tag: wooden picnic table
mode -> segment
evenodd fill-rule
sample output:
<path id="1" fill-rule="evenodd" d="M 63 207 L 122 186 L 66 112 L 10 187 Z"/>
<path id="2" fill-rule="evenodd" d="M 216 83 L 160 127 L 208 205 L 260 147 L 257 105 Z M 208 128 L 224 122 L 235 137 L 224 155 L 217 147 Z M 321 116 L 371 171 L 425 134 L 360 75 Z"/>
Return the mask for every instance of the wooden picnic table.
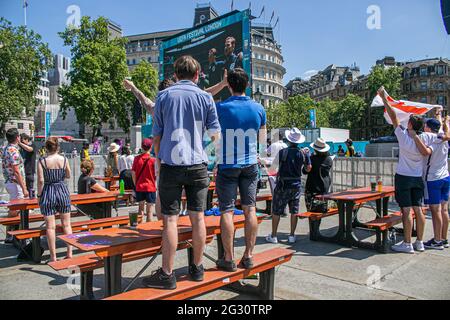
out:
<path id="1" fill-rule="evenodd" d="M 130 194 L 121 195 L 118 191 L 116 192 L 99 193 L 81 194 L 72 194 L 70 197 L 72 205 L 95 204 L 100 203 L 106 203 L 113 202 L 119 200 L 125 200 L 129 198 Z M 39 203 L 37 198 L 31 199 L 13 200 L 5 205 L 9 210 L 16 211 L 20 211 L 20 215 L 21 221 L 19 227 L 20 230 L 25 230 L 29 229 L 29 210 L 38 209 L 39 207 Z M 111 207 L 109 207 L 109 210 L 106 210 L 104 218 L 111 217 Z"/>
<path id="2" fill-rule="evenodd" d="M 362 205 L 371 201 L 376 201 L 376 212 L 378 219 L 388 215 L 388 210 L 389 198 L 395 195 L 395 188 L 391 186 L 383 186 L 382 192 L 372 192 L 370 188 L 361 188 L 334 193 L 323 196 L 317 196 L 318 199 L 323 200 L 331 200 L 336 201 L 338 206 L 339 220 L 338 232 L 335 236 L 331 237 L 324 236 L 319 233 L 316 237 L 318 241 L 332 242 L 337 243 L 351 247 L 356 247 L 370 249 L 377 249 L 374 244 L 361 241 L 357 238 L 354 232 L 354 228 L 365 228 L 365 225 L 357 220 L 357 212 Z"/>
<path id="3" fill-rule="evenodd" d="M 99 181 L 103 181 L 106 189 L 111 190 L 112 184 L 120 180 L 120 176 L 108 177 L 98 176 L 94 176 L 93 178 Z"/>
<path id="4" fill-rule="evenodd" d="M 135 251 L 162 245 L 162 237 L 163 225 L 162 221 L 157 221 L 139 225 L 136 229 L 128 228 L 114 228 L 61 236 L 57 237 L 67 244 L 75 247 L 81 251 L 86 252 L 95 252 L 96 255 L 104 259 L 105 285 L 105 293 L 106 297 L 112 296 L 122 292 L 122 278 L 121 274 L 122 266 L 122 258 L 124 254 Z M 217 235 L 217 239 L 219 248 L 219 258 L 223 252 L 223 248 L 220 235 L 221 231 L 220 222 L 221 217 L 205 217 L 205 221 L 207 232 L 207 236 Z M 192 226 L 189 217 L 179 217 L 178 226 L 178 238 L 179 243 L 188 241 L 192 241 Z M 234 223 L 235 229 L 242 229 L 245 225 L 245 216 L 234 216 Z M 265 215 L 258 214 L 258 223 L 261 223 Z"/>

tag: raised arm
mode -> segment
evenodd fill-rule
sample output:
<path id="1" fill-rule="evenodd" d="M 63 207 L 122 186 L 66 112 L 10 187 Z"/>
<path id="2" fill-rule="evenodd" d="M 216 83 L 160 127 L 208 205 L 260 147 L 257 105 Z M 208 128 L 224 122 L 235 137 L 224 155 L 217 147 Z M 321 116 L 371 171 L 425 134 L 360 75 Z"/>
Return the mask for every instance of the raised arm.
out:
<path id="1" fill-rule="evenodd" d="M 410 135 L 413 139 L 420 153 L 424 156 L 430 156 L 432 153 L 432 149 L 428 147 L 423 143 L 422 139 L 418 136 L 416 132 L 412 130 L 408 130 Z"/>
<path id="2" fill-rule="evenodd" d="M 134 84 L 134 83 L 128 80 L 124 80 L 124 86 L 127 91 L 132 92 L 146 110 L 149 113 L 153 116 L 154 109 L 155 105 L 155 103 L 144 95 Z"/>
<path id="3" fill-rule="evenodd" d="M 204 91 L 205 91 L 211 94 L 213 97 L 220 93 L 222 90 L 228 86 L 227 75 L 227 71 L 225 68 L 223 80 L 215 85 L 205 89 Z"/>
<path id="4" fill-rule="evenodd" d="M 396 128 L 401 125 L 400 124 L 400 123 L 397 116 L 395 112 L 391 106 L 390 103 L 387 98 L 388 95 L 383 85 L 378 91 L 378 93 L 381 97 L 386 108 L 386 110 L 393 124 L 394 128 Z"/>

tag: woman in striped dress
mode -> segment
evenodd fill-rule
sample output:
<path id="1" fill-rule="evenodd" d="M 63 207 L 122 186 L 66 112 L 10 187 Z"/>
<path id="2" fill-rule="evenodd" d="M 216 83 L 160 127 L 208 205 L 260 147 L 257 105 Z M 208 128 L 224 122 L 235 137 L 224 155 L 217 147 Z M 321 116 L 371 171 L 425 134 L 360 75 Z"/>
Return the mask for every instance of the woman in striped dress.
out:
<path id="1" fill-rule="evenodd" d="M 67 162 L 66 158 L 58 154 L 59 148 L 59 144 L 58 139 L 52 137 L 47 140 L 45 145 L 46 151 L 46 157 L 40 159 L 38 166 L 38 194 L 40 209 L 45 218 L 47 233 L 47 239 L 50 252 L 50 262 L 57 261 L 56 252 L 56 232 L 55 215 L 59 213 L 65 235 L 72 233 L 70 218 L 71 214 L 70 194 L 64 180 L 70 178 L 71 174 L 70 167 Z M 72 258 L 72 248 L 68 245 L 67 252 L 67 258 Z"/>

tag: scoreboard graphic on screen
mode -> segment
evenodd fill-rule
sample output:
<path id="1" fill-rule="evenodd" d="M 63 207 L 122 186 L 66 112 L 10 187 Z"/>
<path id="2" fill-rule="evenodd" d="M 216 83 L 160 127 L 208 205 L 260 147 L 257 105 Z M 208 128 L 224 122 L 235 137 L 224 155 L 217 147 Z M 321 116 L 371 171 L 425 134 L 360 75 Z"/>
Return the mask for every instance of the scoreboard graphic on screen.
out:
<path id="1" fill-rule="evenodd" d="M 180 57 L 186 55 L 190 55 L 199 61 L 202 69 L 198 85 L 203 89 L 211 87 L 223 80 L 225 70 L 230 71 L 236 68 L 243 68 L 251 78 L 251 57 L 250 10 L 244 11 L 235 11 L 183 32 L 172 37 L 166 40 L 161 44 L 160 61 L 160 81 L 173 77 L 174 71 L 173 64 Z M 227 87 L 215 96 L 215 100 L 224 100 L 231 96 Z M 251 95 L 251 90 L 249 87 L 247 95 Z"/>

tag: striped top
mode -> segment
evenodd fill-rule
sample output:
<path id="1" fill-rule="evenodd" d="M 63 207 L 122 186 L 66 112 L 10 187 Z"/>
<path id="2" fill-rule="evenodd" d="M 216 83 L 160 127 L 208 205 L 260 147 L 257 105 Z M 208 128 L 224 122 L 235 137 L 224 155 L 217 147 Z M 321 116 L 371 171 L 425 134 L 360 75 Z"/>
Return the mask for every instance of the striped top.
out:
<path id="1" fill-rule="evenodd" d="M 66 175 L 66 158 L 64 158 L 64 163 L 63 168 L 54 169 L 50 169 L 47 167 L 46 158 L 39 159 L 43 169 L 44 185 L 39 203 L 40 205 L 41 213 L 45 216 L 51 216 L 59 213 L 63 214 L 70 213 L 71 209 L 70 200 L 70 193 L 64 182 Z"/>

